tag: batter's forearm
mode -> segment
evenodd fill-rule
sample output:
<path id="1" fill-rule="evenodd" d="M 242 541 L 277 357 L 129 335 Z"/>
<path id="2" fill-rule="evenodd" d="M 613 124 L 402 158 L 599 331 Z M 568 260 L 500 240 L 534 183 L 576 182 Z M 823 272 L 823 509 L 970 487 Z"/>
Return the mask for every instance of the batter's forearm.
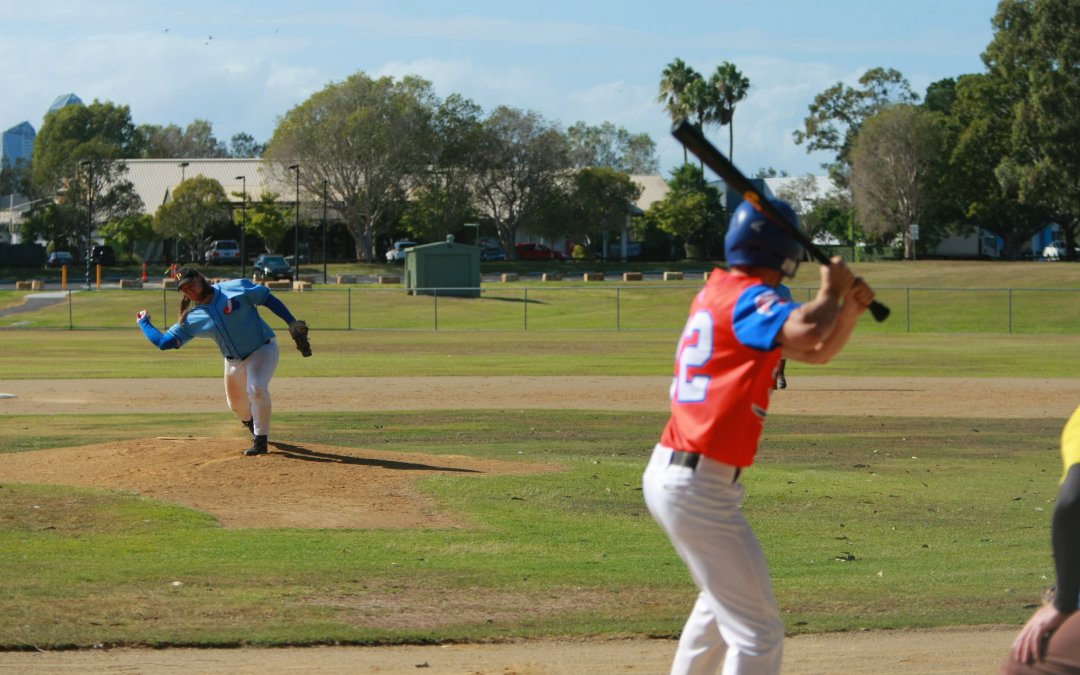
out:
<path id="1" fill-rule="evenodd" d="M 861 312 L 853 312 L 849 310 L 841 310 L 840 315 L 832 331 L 820 345 L 817 349 L 813 350 L 811 357 L 811 363 L 823 364 L 828 362 L 842 350 L 849 340 L 857 324 Z"/>

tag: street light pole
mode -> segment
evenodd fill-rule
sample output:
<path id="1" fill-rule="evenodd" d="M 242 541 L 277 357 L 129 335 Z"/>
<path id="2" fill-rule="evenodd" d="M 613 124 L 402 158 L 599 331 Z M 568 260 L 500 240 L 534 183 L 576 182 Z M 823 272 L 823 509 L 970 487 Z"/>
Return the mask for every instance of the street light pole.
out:
<path id="1" fill-rule="evenodd" d="M 246 203 L 247 199 L 246 186 L 246 175 L 235 177 L 242 180 L 243 184 L 241 232 L 241 248 L 240 246 L 242 270 L 241 278 L 246 277 Z"/>
<path id="2" fill-rule="evenodd" d="M 93 205 L 93 165 L 91 160 L 81 160 L 79 165 L 87 168 L 87 189 L 88 201 L 86 235 L 85 285 L 86 290 L 91 290 L 91 271 L 92 243 L 91 239 L 92 231 Z"/>
<path id="3" fill-rule="evenodd" d="M 323 196 L 322 239 L 323 280 L 323 284 L 328 283 L 327 276 L 326 237 L 327 239 L 327 195 L 328 179 L 323 179 Z"/>
<path id="4" fill-rule="evenodd" d="M 299 229 L 300 227 L 300 214 L 299 216 L 300 200 L 299 194 L 300 186 L 300 168 L 299 164 L 289 165 L 288 169 L 295 172 L 296 176 L 295 225 L 294 257 L 295 261 L 294 280 L 298 280 L 300 273 Z"/>
<path id="5" fill-rule="evenodd" d="M 179 264 L 179 244 L 180 238 L 178 235 L 174 241 L 174 264 Z M 181 168 L 181 185 L 185 180 L 185 170 L 188 165 L 189 167 L 189 162 L 182 162 L 177 165 Z M 175 200 L 175 193 L 173 196 Z"/>

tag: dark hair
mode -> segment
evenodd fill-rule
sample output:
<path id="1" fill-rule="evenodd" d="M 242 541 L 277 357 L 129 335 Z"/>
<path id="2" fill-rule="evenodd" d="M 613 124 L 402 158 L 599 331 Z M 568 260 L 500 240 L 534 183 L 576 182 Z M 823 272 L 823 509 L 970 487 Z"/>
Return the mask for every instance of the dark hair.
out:
<path id="1" fill-rule="evenodd" d="M 185 267 L 178 269 L 175 273 L 174 278 L 177 282 L 177 291 L 179 292 L 182 286 L 192 282 L 200 283 L 201 287 L 204 291 L 209 287 L 209 283 L 206 279 L 197 269 L 189 267 Z M 183 323 L 191 309 L 191 300 L 187 295 L 183 295 L 180 304 L 179 315 L 178 319 L 179 323 Z"/>

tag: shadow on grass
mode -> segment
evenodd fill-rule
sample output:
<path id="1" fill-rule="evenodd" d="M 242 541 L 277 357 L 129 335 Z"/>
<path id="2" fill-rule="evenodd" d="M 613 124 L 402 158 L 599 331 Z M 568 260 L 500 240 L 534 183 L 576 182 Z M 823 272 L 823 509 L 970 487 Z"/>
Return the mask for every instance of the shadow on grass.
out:
<path id="1" fill-rule="evenodd" d="M 288 458 L 301 460 L 319 462 L 331 462 L 354 465 L 374 466 L 389 469 L 406 471 L 411 470 L 452 472 L 475 473 L 483 473 L 477 470 L 454 467 L 443 467 L 418 463 L 404 462 L 386 459 L 366 458 L 328 453 L 311 450 L 295 445 L 278 442 L 272 442 L 268 444 L 275 448 Z"/>

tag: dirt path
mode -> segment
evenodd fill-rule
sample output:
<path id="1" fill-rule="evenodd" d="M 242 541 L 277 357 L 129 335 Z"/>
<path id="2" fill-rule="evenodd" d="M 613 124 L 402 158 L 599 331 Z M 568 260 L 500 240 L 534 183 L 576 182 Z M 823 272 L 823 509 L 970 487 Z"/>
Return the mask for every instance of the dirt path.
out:
<path id="1" fill-rule="evenodd" d="M 465 675 L 623 675 L 667 673 L 675 646 L 673 640 L 535 640 L 495 644 L 358 648 L 344 647 L 281 649 L 189 650 L 109 650 L 85 652 L 0 653 L 0 671 L 91 675 L 107 673 L 136 672 L 148 675 L 182 673 L 226 673 L 311 675 L 327 673 Z M 1014 634 L 1014 627 L 982 628 L 797 636 L 785 640 L 784 675 L 990 674 L 998 671 Z"/>
<path id="2" fill-rule="evenodd" d="M 276 411 L 302 411 L 442 409 L 573 409 L 666 411 L 670 378 L 664 377 L 405 377 L 276 378 L 271 387 Z M 775 394 L 769 412 L 779 414 L 844 414 L 892 416 L 930 416 L 984 418 L 1055 418 L 1064 421 L 1076 406 L 1080 383 L 1076 379 L 1022 378 L 940 378 L 810 377 L 789 379 L 790 388 Z M 181 379 L 15 380 L 0 382 L 0 414 L 146 412 L 225 412 L 223 389 L 219 378 Z"/>
<path id="3" fill-rule="evenodd" d="M 22 481 L 124 488 L 216 514 L 226 527 L 412 527 L 420 523 L 456 527 L 453 514 L 438 514 L 409 488 L 416 476 L 450 472 L 473 474 L 559 470 L 553 466 L 490 461 L 463 456 L 431 456 L 305 444 L 272 443 L 270 456 L 243 459 L 236 451 L 237 438 L 156 438 L 7 455 L 0 465 L 0 481 Z M 666 673 L 675 646 L 673 640 L 541 640 L 493 644 L 422 647 L 198 650 L 115 650 L 82 652 L 0 653 L 0 672 L 69 673 L 381 673 L 564 674 Z M 410 378 L 277 378 L 273 386 L 276 411 L 547 408 L 660 411 L 667 409 L 667 377 L 414 377 Z M 782 414 L 1047 418 L 1063 421 L 1074 410 L 1079 389 L 1077 380 L 1008 378 L 996 379 L 807 377 L 792 379 L 791 388 L 775 394 L 770 412 Z M 848 673 L 996 673 L 1017 626 L 921 631 L 891 631 L 791 637 L 785 644 L 784 674 L 797 675 Z M 13 380 L 0 383 L 0 414 L 33 414 L 133 412 L 225 412 L 220 380 L 207 378 L 174 380 Z M 259 504 L 278 502 L 280 509 L 247 512 L 236 508 L 238 490 L 271 492 L 276 498 L 239 500 Z"/>

